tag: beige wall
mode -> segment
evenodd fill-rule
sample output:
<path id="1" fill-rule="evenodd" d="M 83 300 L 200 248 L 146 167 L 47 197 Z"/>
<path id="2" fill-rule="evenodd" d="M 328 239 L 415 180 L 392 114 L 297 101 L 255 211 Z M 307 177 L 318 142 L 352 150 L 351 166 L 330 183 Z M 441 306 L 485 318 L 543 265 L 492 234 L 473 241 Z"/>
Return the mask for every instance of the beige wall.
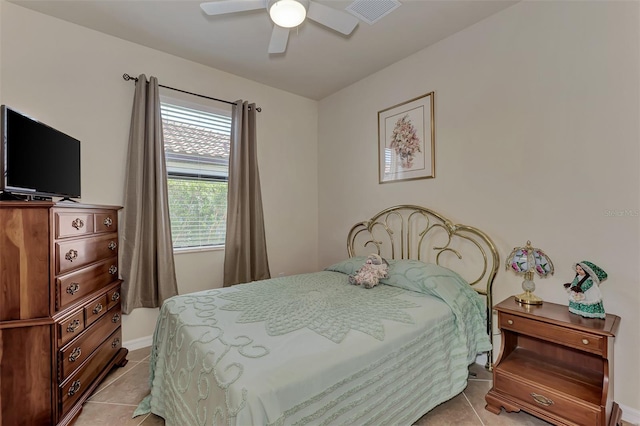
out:
<path id="1" fill-rule="evenodd" d="M 30 115 L 81 140 L 82 158 L 82 202 L 122 205 L 129 127 L 134 85 L 121 79 L 122 73 L 154 75 L 165 85 L 228 100 L 245 99 L 256 102 L 263 110 L 258 116 L 259 155 L 270 266 L 273 275 L 314 271 L 317 266 L 317 102 L 275 89 L 53 18 L 1 1 L 1 72 L 2 102 Z M 223 250 L 176 255 L 179 292 L 184 293 L 221 286 Z M 123 319 L 123 338 L 125 342 L 150 336 L 155 326 L 157 309 L 139 309 Z"/>
<path id="2" fill-rule="evenodd" d="M 640 287 L 639 280 L 640 211 L 639 52 L 639 2 L 521 2 L 319 102 L 319 266 L 324 266 L 346 256 L 345 235 L 351 225 L 390 205 L 410 203 L 429 206 L 457 221 L 482 228 L 494 239 L 502 259 L 515 247 L 529 240 L 547 252 L 554 262 L 557 274 L 545 280 L 537 279 L 538 294 L 548 301 L 568 304 L 562 284 L 573 279 L 572 263 L 590 259 L 610 273 L 602 287 L 606 310 L 623 318 L 615 346 L 615 398 L 622 404 L 640 411 L 640 345 Z M 435 90 L 436 130 L 436 179 L 377 184 L 377 111 Z M 496 302 L 520 291 L 522 278 L 501 269 L 495 283 Z"/>

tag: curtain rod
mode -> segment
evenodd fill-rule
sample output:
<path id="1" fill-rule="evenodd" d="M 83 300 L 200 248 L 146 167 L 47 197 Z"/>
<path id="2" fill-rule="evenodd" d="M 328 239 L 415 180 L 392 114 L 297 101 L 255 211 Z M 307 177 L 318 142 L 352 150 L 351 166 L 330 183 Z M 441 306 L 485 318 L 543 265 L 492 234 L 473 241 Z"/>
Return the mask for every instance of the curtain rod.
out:
<path id="1" fill-rule="evenodd" d="M 187 91 L 167 86 L 159 84 L 159 87 L 165 88 L 171 90 L 177 91 L 183 93 L 220 102 L 226 103 L 231 105 L 235 105 L 235 102 L 219 99 Z M 138 80 L 138 78 L 129 76 L 131 75 L 126 73 L 122 76 L 125 81 L 134 80 L 136 83 Z M 257 113 L 262 111 L 261 107 L 256 107 Z"/>

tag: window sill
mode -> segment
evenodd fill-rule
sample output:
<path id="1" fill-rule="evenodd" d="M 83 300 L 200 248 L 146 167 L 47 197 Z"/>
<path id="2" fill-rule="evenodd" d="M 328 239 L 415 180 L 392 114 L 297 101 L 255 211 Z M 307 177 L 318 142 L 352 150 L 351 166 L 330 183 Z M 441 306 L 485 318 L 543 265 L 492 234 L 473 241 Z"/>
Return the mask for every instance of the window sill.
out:
<path id="1" fill-rule="evenodd" d="M 175 256 L 176 255 L 194 253 L 213 251 L 224 251 L 225 247 L 223 244 L 218 246 L 207 246 L 201 247 L 179 248 L 174 248 L 173 252 Z"/>

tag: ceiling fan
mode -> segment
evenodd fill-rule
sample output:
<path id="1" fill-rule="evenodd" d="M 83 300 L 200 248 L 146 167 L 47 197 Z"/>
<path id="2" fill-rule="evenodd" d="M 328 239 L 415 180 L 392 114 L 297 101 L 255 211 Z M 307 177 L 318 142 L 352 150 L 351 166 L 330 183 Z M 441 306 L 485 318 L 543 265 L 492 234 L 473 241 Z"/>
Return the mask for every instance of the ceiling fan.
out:
<path id="1" fill-rule="evenodd" d="M 327 27 L 345 35 L 351 34 L 359 22 L 357 18 L 346 12 L 335 9 L 312 0 L 219 0 L 199 4 L 207 15 L 220 15 L 266 8 L 275 25 L 272 33 L 268 49 L 268 53 L 285 53 L 289 35 L 289 29 L 300 25 L 306 17 Z"/>

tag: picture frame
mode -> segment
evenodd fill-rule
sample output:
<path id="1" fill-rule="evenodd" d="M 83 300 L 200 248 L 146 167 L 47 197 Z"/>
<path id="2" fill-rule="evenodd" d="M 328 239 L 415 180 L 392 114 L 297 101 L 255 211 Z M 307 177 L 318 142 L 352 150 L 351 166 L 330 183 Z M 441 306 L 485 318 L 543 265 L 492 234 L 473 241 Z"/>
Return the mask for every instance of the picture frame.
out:
<path id="1" fill-rule="evenodd" d="M 385 183 L 410 180 L 431 178 L 435 178 L 435 122 L 434 91 L 382 110 L 378 112 L 378 142 L 379 184 Z"/>

